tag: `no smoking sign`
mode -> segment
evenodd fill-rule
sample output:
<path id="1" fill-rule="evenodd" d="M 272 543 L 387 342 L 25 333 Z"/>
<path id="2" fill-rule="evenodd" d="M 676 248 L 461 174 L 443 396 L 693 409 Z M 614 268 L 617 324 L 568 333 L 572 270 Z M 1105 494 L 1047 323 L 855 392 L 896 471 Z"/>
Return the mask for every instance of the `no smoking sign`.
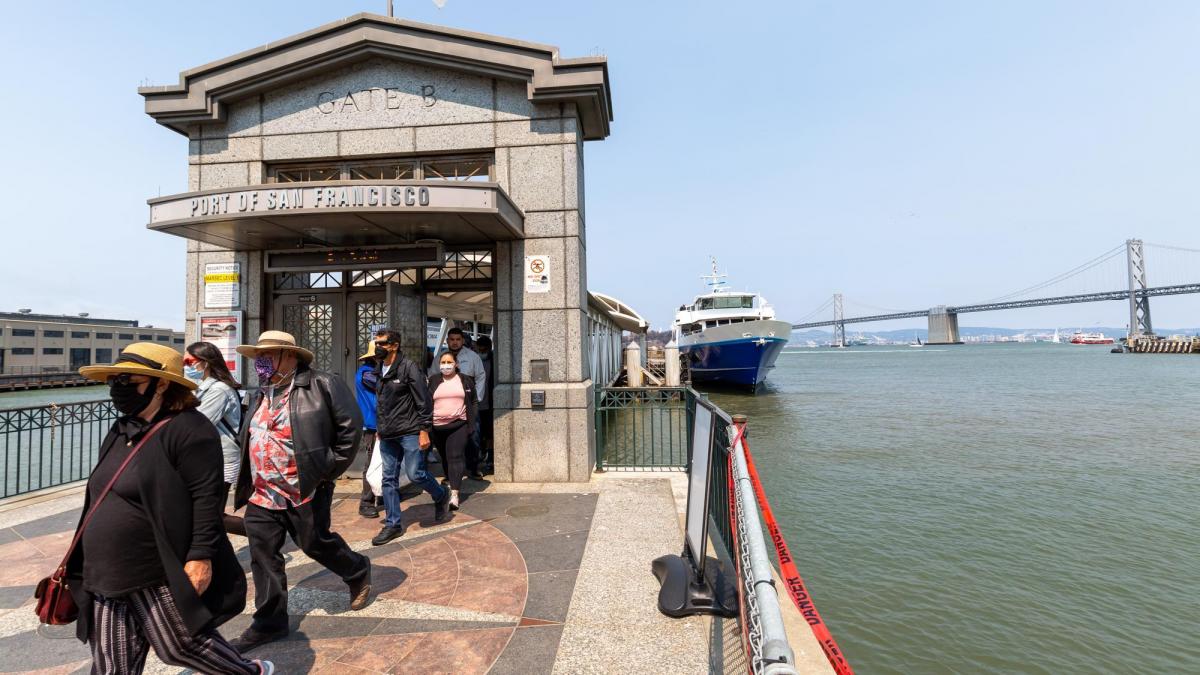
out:
<path id="1" fill-rule="evenodd" d="M 525 256 L 525 292 L 530 293 L 546 293 L 550 291 L 550 257 L 546 255 Z"/>

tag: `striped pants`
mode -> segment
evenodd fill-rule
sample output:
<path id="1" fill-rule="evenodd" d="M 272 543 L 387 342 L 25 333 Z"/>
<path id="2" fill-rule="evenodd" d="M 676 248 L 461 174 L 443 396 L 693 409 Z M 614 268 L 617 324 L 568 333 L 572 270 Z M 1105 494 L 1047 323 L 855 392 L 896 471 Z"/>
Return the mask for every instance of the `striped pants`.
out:
<path id="1" fill-rule="evenodd" d="M 168 589 L 166 585 L 137 591 L 121 598 L 109 598 L 97 595 L 94 599 L 93 618 L 89 640 L 93 658 L 91 674 L 136 675 L 142 673 L 151 644 L 158 657 L 167 664 L 191 669 L 199 673 L 209 673 L 257 675 L 261 672 L 257 664 L 244 658 L 214 629 L 196 636 L 190 635 Z"/>

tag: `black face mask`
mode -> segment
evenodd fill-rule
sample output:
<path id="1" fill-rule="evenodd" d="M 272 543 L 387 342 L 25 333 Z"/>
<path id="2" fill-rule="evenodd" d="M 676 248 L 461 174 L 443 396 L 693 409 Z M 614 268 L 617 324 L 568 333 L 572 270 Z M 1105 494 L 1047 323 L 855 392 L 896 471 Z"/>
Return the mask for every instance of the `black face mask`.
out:
<path id="1" fill-rule="evenodd" d="M 122 384 L 114 381 L 110 386 L 110 396 L 117 411 L 123 415 L 129 416 L 136 415 L 149 406 L 155 395 L 157 386 L 157 379 L 151 379 L 144 393 L 138 393 L 139 383 Z"/>

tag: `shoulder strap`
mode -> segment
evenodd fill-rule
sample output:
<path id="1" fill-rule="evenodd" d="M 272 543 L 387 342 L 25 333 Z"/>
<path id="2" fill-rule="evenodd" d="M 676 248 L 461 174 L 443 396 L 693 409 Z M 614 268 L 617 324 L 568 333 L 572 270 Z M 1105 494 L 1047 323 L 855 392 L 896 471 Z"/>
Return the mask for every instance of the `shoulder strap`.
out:
<path id="1" fill-rule="evenodd" d="M 104 498 L 111 490 L 118 479 L 139 451 L 156 432 L 173 418 L 172 416 L 159 421 L 148 431 L 131 451 L 104 488 L 99 494 L 78 528 L 72 541 L 66 552 L 58 570 L 65 569 L 85 529 L 96 512 L 98 507 Z"/>

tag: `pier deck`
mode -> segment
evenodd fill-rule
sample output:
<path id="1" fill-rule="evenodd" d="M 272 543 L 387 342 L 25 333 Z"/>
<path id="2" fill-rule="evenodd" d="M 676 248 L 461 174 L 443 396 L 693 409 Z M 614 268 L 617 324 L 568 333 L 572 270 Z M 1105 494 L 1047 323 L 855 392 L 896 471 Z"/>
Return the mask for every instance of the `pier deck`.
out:
<path id="1" fill-rule="evenodd" d="M 683 473 L 598 476 L 587 484 L 490 484 L 467 481 L 475 490 L 451 520 L 436 526 L 427 496 L 405 500 L 406 536 L 386 546 L 374 547 L 369 543 L 381 522 L 358 517 L 354 483 L 340 484 L 333 525 L 355 549 L 372 557 L 375 600 L 365 610 L 350 613 L 344 583 L 289 545 L 288 565 L 293 634 L 286 640 L 261 647 L 250 655 L 273 660 L 283 673 L 473 672 L 522 673 L 708 672 L 712 661 L 736 650 L 706 618 L 668 619 L 656 611 L 657 583 L 650 572 L 650 561 L 665 553 L 677 553 L 682 537 L 676 502 L 686 488 Z M 4 672 L 85 673 L 90 661 L 86 647 L 73 639 L 74 627 L 39 627 L 30 606 L 33 585 L 59 561 L 76 523 L 82 495 L 77 488 L 0 504 L 0 668 Z M 221 632 L 232 638 L 249 623 L 252 600 L 244 614 L 225 625 Z M 151 655 L 147 673 L 182 672 L 164 666 Z M 245 538 L 231 538 L 249 571 Z"/>

